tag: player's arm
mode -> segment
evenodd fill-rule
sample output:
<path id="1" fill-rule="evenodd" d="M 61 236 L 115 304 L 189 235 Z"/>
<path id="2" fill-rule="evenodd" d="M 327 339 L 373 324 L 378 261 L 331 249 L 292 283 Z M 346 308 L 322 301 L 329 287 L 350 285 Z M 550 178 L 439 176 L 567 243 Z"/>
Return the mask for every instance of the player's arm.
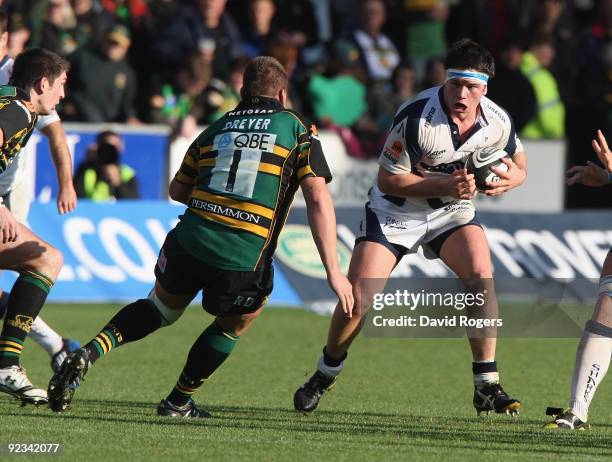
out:
<path id="1" fill-rule="evenodd" d="M 469 175 L 465 169 L 457 170 L 447 177 L 423 177 L 410 172 L 402 173 L 395 173 L 389 172 L 384 166 L 380 166 L 378 174 L 378 187 L 385 194 L 403 197 L 414 197 L 426 199 L 437 198 L 443 196 L 453 197 L 459 199 L 470 199 L 474 197 L 476 193 L 476 187 L 473 173 Z"/>
<path id="2" fill-rule="evenodd" d="M 68 146 L 64 129 L 59 119 L 41 127 L 42 133 L 48 138 L 50 147 L 51 155 L 55 167 L 59 190 L 57 200 L 57 208 L 59 214 L 69 213 L 75 209 L 77 204 L 77 196 L 74 188 L 72 174 L 72 158 Z"/>
<path id="3" fill-rule="evenodd" d="M 190 146 L 187 151 L 179 168 L 169 186 L 169 194 L 170 198 L 176 201 L 187 205 L 196 184 L 196 180 L 198 173 L 198 163 L 199 151 L 198 140 L 196 139 Z"/>
<path id="4" fill-rule="evenodd" d="M 3 105 L 0 109 L 0 147 L 4 147 L 5 141 L 11 139 L 18 132 L 29 125 L 30 121 L 29 117 L 25 111 L 16 104 L 9 103 Z M 13 242 L 18 239 L 18 222 L 10 210 L 2 204 L 0 204 L 0 239 L 2 243 Z"/>
<path id="5" fill-rule="evenodd" d="M 194 188 L 194 185 L 189 185 L 181 182 L 174 178 L 171 182 L 169 186 L 169 194 L 170 198 L 178 202 L 188 205 L 189 198 L 190 198 Z"/>
<path id="6" fill-rule="evenodd" d="M 568 175 L 567 184 L 571 186 L 577 183 L 593 187 L 598 187 L 612 183 L 612 153 L 602 132 L 598 129 L 597 134 L 597 140 L 592 140 L 592 146 L 604 168 L 588 160 L 586 166 L 574 166 L 567 170 Z"/>
<path id="7" fill-rule="evenodd" d="M 324 155 L 322 147 L 314 124 L 309 130 L 299 136 L 296 151 L 298 155 L 297 170 L 297 178 L 300 183 L 307 207 L 307 215 L 312 234 L 327 275 L 328 283 L 338 298 L 342 308 L 347 317 L 351 317 L 354 304 L 354 299 L 350 282 L 340 271 L 337 254 L 337 234 L 335 213 L 331 196 L 325 184 L 333 179 Z"/>
<path id="8" fill-rule="evenodd" d="M 327 274 L 327 279 L 332 289 L 338 297 L 343 310 L 348 317 L 352 316 L 353 305 L 354 301 L 350 282 L 340 271 L 337 254 L 336 229 L 336 219 L 332 199 L 325 183 L 325 178 L 319 177 L 308 177 L 301 181 L 301 187 L 306 203 L 308 220 L 317 249 Z"/>
<path id="9" fill-rule="evenodd" d="M 0 238 L 2 243 L 11 242 L 17 240 L 17 221 L 13 215 L 10 211 L 4 204 L 0 204 Z M 2 129 L 0 129 L 0 147 L 4 146 L 4 134 Z"/>

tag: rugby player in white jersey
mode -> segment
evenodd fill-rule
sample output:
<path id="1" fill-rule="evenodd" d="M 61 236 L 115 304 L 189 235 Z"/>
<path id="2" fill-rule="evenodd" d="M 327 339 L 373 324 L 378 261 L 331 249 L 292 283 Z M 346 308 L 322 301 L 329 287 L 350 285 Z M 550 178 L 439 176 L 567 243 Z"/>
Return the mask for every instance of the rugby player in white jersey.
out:
<path id="1" fill-rule="evenodd" d="M 53 160 L 57 174 L 59 190 L 57 200 L 58 213 L 62 214 L 71 212 L 76 208 L 77 198 L 72 179 L 72 161 L 65 134 L 58 113 L 54 111 L 50 114 L 39 117 L 36 126 L 48 139 Z M 3 203 L 17 220 L 26 224 L 32 198 L 25 172 L 25 156 L 18 156 L 17 161 L 10 164 L 6 172 L 0 179 L 0 197 Z M 49 355 L 51 359 L 51 365 L 54 370 L 58 369 L 68 353 L 76 349 L 81 345 L 75 340 L 64 338 L 53 330 L 40 316 L 35 319 L 29 334 Z M 13 68 L 14 60 L 7 54 L 8 34 L 6 13 L 0 11 L 0 86 L 8 84 Z M 0 288 L 0 320 L 5 316 L 8 304 L 8 298 L 9 294 Z"/>
<path id="2" fill-rule="evenodd" d="M 605 258 L 599 284 L 599 295 L 592 318 L 586 324 L 577 351 L 568 410 L 547 408 L 547 414 L 555 416 L 553 421 L 547 424 L 547 428 L 557 428 L 573 430 L 584 430 L 589 428 L 588 419 L 589 408 L 598 386 L 604 378 L 609 367 L 612 354 L 612 249 Z M 604 168 L 590 161 L 584 166 L 573 166 L 568 171 L 568 185 L 581 184 L 592 187 L 600 187 L 605 185 L 612 184 L 612 153 L 602 132 L 598 129 L 597 140 L 592 140 L 592 146 Z"/>
<path id="3" fill-rule="evenodd" d="M 482 228 L 475 219 L 475 211 L 471 201 L 476 193 L 475 179 L 464 168 L 465 160 L 477 150 L 505 150 L 511 158 L 504 160 L 508 171 L 491 168 L 500 178 L 499 182 L 487 186 L 486 195 L 495 196 L 522 185 L 526 177 L 526 157 L 510 116 L 486 96 L 488 79 L 494 75 L 494 61 L 490 53 L 472 40 L 464 39 L 452 45 L 445 61 L 447 80 L 444 85 L 423 91 L 398 109 L 379 160 L 380 167 L 376 184 L 371 189 L 350 265 L 349 279 L 353 285 L 355 304 L 352 312 L 343 312 L 339 304 L 334 312 L 326 345 L 318 362 L 316 372 L 294 395 L 295 410 L 309 412 L 315 409 L 323 393 L 335 384 L 336 378 L 341 371 L 350 345 L 359 332 L 374 292 L 382 292 L 384 282 L 403 255 L 416 252 L 421 245 L 427 254 L 440 258 L 461 280 L 468 291 L 488 289 L 487 308 L 488 313 L 497 313 L 497 303 L 492 282 L 492 265 L 488 244 Z M 518 414 L 520 402 L 506 394 L 499 383 L 499 376 L 495 359 L 496 337 L 477 329 L 467 333 L 473 357 L 474 407 L 478 411 Z M 379 288 L 372 288 L 371 281 L 378 281 Z"/>

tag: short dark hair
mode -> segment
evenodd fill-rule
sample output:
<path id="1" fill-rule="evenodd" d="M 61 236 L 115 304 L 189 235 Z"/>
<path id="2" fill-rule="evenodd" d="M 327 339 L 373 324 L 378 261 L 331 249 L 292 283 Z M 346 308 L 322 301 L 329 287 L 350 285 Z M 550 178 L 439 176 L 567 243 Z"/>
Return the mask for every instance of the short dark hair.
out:
<path id="1" fill-rule="evenodd" d="M 485 48 L 471 39 L 464 38 L 452 44 L 447 54 L 444 64 L 446 69 L 450 69 L 454 68 L 461 69 L 472 69 L 486 74 L 490 77 L 494 77 L 495 73 L 495 63 L 492 54 Z"/>
<path id="2" fill-rule="evenodd" d="M 243 82 L 243 86 L 241 90 L 241 95 L 243 99 L 249 98 L 255 96 L 264 96 L 275 97 L 281 89 L 286 89 L 288 84 L 288 77 L 284 68 L 277 59 L 270 56 L 260 56 L 251 60 L 247 65 L 244 72 Z"/>
<path id="3" fill-rule="evenodd" d="M 0 10 L 0 35 L 6 32 L 8 32 L 8 17 L 6 13 L 2 10 Z"/>
<path id="4" fill-rule="evenodd" d="M 31 48 L 23 52 L 16 57 L 13 68 L 13 72 L 10 80 L 10 84 L 28 91 L 40 80 L 45 76 L 51 84 L 64 72 L 68 71 L 70 66 L 68 62 L 60 56 L 48 50 L 41 48 Z"/>

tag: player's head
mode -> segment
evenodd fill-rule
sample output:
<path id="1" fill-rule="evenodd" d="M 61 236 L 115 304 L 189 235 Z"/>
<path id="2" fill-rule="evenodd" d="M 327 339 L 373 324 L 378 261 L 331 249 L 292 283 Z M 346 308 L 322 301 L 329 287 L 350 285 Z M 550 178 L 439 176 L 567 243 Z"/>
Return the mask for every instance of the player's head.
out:
<path id="1" fill-rule="evenodd" d="M 493 57 L 489 51 L 471 39 L 461 39 L 453 44 L 449 50 L 445 60 L 445 66 L 447 73 L 447 78 L 444 88 L 445 102 L 450 112 L 458 116 L 470 114 L 476 111 L 482 96 L 486 94 L 488 79 L 495 75 L 495 66 Z"/>
<path id="2" fill-rule="evenodd" d="M 31 48 L 18 55 L 14 63 L 10 84 L 24 90 L 29 94 L 35 111 L 39 114 L 50 114 L 64 96 L 64 85 L 67 79 L 69 64 L 64 58 L 48 50 L 40 48 Z"/>
<path id="3" fill-rule="evenodd" d="M 287 73 L 279 61 L 272 57 L 268 56 L 260 56 L 251 60 L 247 65 L 244 72 L 243 85 L 241 91 L 242 100 L 246 100 L 256 96 L 263 96 L 278 99 L 283 105 L 286 101 L 288 81 Z"/>

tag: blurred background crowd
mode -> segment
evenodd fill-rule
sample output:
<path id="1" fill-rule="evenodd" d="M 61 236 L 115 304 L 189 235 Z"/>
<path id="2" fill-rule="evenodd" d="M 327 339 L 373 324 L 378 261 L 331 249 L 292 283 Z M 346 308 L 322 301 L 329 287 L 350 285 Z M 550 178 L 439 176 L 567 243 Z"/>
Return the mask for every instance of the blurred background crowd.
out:
<path id="1" fill-rule="evenodd" d="M 443 59 L 448 45 L 467 36 L 489 48 L 496 58 L 496 77 L 490 80 L 488 96 L 510 112 L 522 137 L 532 139 L 567 138 L 569 164 L 582 163 L 591 156 L 590 141 L 596 128 L 602 128 L 609 137 L 612 133 L 612 43 L 612 0 L 0 0 L 9 37 L 7 54 L 14 56 L 26 47 L 42 46 L 67 57 L 71 64 L 66 98 L 58 109 L 63 120 L 85 122 L 159 123 L 170 125 L 175 132 L 192 137 L 197 125 L 209 124 L 238 103 L 242 71 L 250 58 L 264 53 L 276 57 L 290 73 L 289 106 L 324 127 L 338 132 L 353 157 L 375 158 L 398 105 L 422 89 L 445 82 Z"/>

